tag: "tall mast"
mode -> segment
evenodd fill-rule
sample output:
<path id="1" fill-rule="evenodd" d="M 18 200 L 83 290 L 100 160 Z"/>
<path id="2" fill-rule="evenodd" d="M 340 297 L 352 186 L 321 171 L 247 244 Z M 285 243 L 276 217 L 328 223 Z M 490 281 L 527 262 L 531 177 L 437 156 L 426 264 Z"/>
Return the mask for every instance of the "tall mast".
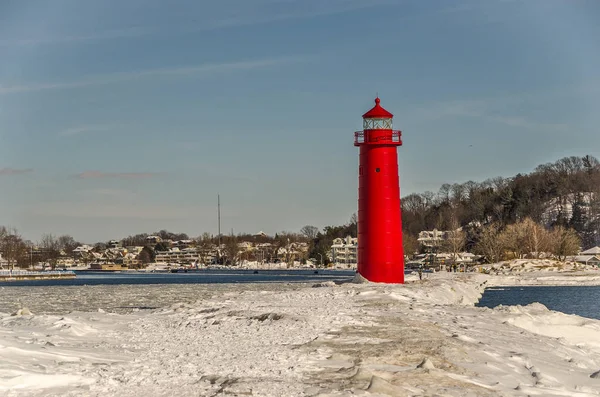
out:
<path id="1" fill-rule="evenodd" d="M 220 196 L 218 193 L 218 239 L 219 249 L 220 251 L 221 241 L 221 223 L 220 204 Z"/>

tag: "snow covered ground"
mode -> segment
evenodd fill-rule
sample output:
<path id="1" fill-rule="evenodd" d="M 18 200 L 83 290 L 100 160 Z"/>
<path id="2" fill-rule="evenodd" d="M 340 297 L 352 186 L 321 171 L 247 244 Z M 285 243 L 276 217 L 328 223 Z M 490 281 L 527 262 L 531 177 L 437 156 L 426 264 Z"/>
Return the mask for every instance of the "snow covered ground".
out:
<path id="1" fill-rule="evenodd" d="M 364 283 L 301 285 L 265 285 L 173 286 L 142 291 L 140 286 L 78 287 L 40 293 L 36 310 L 0 314 L 0 396 L 304 396 L 534 396 L 600 396 L 600 321 L 550 311 L 540 304 L 491 309 L 474 307 L 486 286 L 509 285 L 563 284 L 564 280 L 578 284 L 600 284 L 600 273 L 592 271 L 575 273 L 537 270 L 495 275 L 444 273 L 430 274 L 421 282 L 411 275 L 405 285 L 379 285 Z M 56 304 L 43 305 L 62 296 L 70 308 L 81 298 L 87 311 L 60 312 Z M 137 306 L 149 306 L 153 296 L 165 307 L 140 310 Z M 113 310 L 122 299 L 134 310 Z M 182 301 L 175 304 L 177 287 Z"/>

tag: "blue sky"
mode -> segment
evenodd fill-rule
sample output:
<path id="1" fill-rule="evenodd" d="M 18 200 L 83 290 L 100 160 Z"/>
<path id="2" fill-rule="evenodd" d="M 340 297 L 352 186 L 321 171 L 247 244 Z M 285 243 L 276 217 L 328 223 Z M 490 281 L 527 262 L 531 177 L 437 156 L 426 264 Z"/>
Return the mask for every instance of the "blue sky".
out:
<path id="1" fill-rule="evenodd" d="M 68 234 L 88 243 L 163 229 L 198 235 L 205 231 L 216 233 L 216 195 L 221 194 L 223 231 L 240 232 L 298 231 L 304 224 L 325 225 L 345 223 L 356 209 L 358 149 L 353 146 L 353 132 L 361 128 L 361 115 L 371 107 L 378 92 L 384 107 L 395 114 L 394 127 L 403 130 L 404 145 L 398 149 L 402 195 L 438 189 L 440 185 L 531 171 L 536 165 L 572 155 L 600 155 L 600 2 L 593 0 L 418 1 L 382 0 L 238 0 L 202 1 L 114 0 L 80 1 L 76 0 L 34 1 L 0 0 L 0 224 L 15 226 L 25 237 L 36 241 L 43 233 Z"/>

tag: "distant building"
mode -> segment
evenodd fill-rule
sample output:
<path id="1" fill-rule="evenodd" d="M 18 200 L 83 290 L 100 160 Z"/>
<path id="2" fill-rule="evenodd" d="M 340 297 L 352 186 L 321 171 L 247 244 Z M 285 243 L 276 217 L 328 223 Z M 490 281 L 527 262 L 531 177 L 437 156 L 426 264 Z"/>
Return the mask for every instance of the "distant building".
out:
<path id="1" fill-rule="evenodd" d="M 599 266 L 600 268 L 600 255 L 577 255 L 579 256 L 567 257 L 568 261 L 569 260 L 579 263 L 594 266 Z"/>
<path id="2" fill-rule="evenodd" d="M 237 244 L 239 250 L 243 252 L 245 252 L 252 251 L 254 248 L 252 243 L 250 242 L 244 241 Z"/>
<path id="3" fill-rule="evenodd" d="M 356 265 L 357 261 L 357 257 L 358 239 L 350 236 L 345 237 L 347 238 L 338 238 L 334 239 L 331 248 L 331 261 L 337 264 Z"/>
<path id="4" fill-rule="evenodd" d="M 127 266 L 123 264 L 119 263 L 97 262 L 95 262 L 90 264 L 90 269 L 92 270 L 109 271 L 117 271 L 126 270 Z"/>
<path id="5" fill-rule="evenodd" d="M 110 248 L 119 248 L 121 245 L 119 241 L 117 240 L 110 240 L 107 245 Z"/>
<path id="6" fill-rule="evenodd" d="M 84 244 L 84 245 L 79 246 L 73 250 L 73 253 L 76 254 L 80 255 L 85 254 L 91 252 L 94 248 L 94 247 L 87 245 Z"/>
<path id="7" fill-rule="evenodd" d="M 418 236 L 418 240 L 421 245 L 427 248 L 438 247 L 446 240 L 447 240 L 449 231 L 440 231 L 436 229 L 430 231 L 421 231 Z"/>
<path id="8" fill-rule="evenodd" d="M 8 260 L 4 259 L 1 252 L 0 253 L 0 268 L 2 268 L 9 265 Z"/>
<path id="9" fill-rule="evenodd" d="M 162 242 L 162 238 L 158 236 L 153 235 L 151 236 L 147 236 L 146 238 L 146 242 L 149 244 L 156 244 L 160 242 Z"/>
<path id="10" fill-rule="evenodd" d="M 198 249 L 192 248 L 186 248 L 184 249 L 174 248 L 167 251 L 157 251 L 156 253 L 155 262 L 160 263 L 164 263 L 191 264 L 199 261 L 200 257 Z"/>
<path id="11" fill-rule="evenodd" d="M 66 257 L 62 257 L 64 258 L 58 258 L 56 261 L 56 267 L 61 268 L 63 268 L 72 267 L 76 265 L 74 259 L 72 258 Z"/>

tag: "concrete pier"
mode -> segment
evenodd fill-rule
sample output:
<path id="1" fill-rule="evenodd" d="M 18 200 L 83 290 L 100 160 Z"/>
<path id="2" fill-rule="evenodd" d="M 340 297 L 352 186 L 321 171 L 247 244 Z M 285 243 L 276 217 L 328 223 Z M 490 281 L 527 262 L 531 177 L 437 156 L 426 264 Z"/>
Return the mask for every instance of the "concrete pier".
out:
<path id="1" fill-rule="evenodd" d="M 0 282 L 20 281 L 27 280 L 35 280 L 58 279 L 71 279 L 76 278 L 76 274 L 72 271 L 37 271 L 15 270 L 0 270 Z"/>

